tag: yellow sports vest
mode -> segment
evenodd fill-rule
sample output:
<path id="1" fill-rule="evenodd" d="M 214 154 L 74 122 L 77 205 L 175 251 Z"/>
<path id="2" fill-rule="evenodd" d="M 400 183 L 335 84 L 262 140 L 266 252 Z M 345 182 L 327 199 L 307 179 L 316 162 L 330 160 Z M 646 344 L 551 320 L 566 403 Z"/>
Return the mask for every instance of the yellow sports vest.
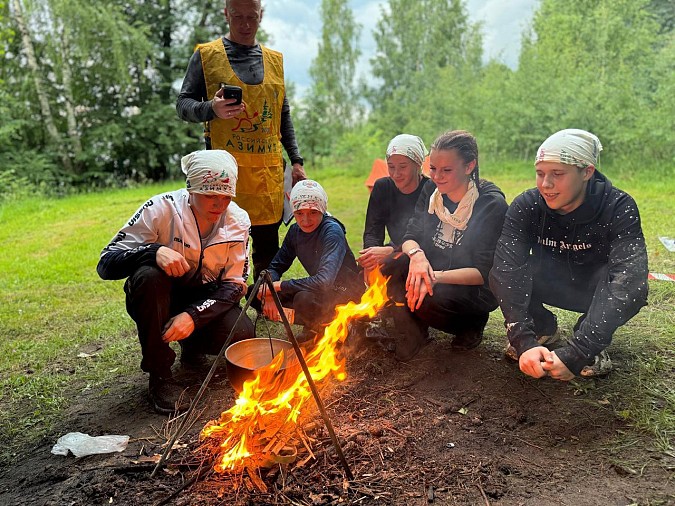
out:
<path id="1" fill-rule="evenodd" d="M 228 150 L 236 159 L 239 167 L 235 202 L 249 214 L 252 225 L 263 225 L 275 223 L 281 219 L 283 210 L 283 185 L 284 179 L 280 135 L 281 114 L 285 93 L 282 54 L 262 46 L 264 71 L 262 83 L 255 85 L 247 85 L 236 76 L 228 59 L 222 39 L 196 46 L 200 51 L 208 98 L 213 98 L 221 83 L 240 86 L 243 91 L 243 100 L 246 106 L 245 112 L 236 117 L 228 119 L 215 118 L 206 129 L 210 132 L 211 148 Z"/>

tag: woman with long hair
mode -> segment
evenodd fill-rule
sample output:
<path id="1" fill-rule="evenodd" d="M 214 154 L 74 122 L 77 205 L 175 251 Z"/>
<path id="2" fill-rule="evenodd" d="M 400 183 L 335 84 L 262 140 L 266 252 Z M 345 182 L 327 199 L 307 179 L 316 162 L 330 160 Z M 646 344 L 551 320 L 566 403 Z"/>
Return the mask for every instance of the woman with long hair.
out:
<path id="1" fill-rule="evenodd" d="M 396 329 L 396 357 L 405 362 L 414 357 L 428 340 L 428 328 L 432 327 L 454 335 L 452 347 L 458 350 L 472 349 L 480 344 L 489 315 L 498 305 L 488 286 L 488 276 L 507 207 L 503 192 L 493 183 L 479 179 L 478 148 L 475 137 L 467 131 L 454 130 L 440 135 L 431 146 L 430 159 L 430 174 L 433 185 L 426 185 L 418 200 L 414 214 L 409 222 L 403 239 L 402 254 L 386 263 L 384 272 L 393 275 L 390 284 L 392 296 L 398 304 L 392 308 Z"/>

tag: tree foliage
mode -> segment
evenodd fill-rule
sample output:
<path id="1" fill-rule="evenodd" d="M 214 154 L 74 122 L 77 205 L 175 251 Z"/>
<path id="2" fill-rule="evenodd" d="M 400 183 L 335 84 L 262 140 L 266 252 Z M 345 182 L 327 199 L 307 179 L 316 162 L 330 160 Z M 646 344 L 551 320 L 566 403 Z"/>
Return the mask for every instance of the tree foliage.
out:
<path id="1" fill-rule="evenodd" d="M 483 62 L 481 26 L 468 21 L 466 0 L 387 0 L 373 33 L 377 51 L 370 62 L 372 79 L 366 90 L 357 76 L 360 29 L 346 0 L 322 0 L 321 13 L 323 22 L 319 50 L 311 68 L 312 85 L 292 111 L 302 153 L 311 162 L 330 156 L 349 167 L 368 166 L 374 153 L 381 153 L 391 137 L 404 131 L 422 136 L 428 144 L 443 130 L 460 127 L 476 133 L 483 153 L 530 158 L 538 144 L 553 131 L 571 126 L 596 132 L 605 146 L 604 156 L 621 158 L 634 165 L 675 161 L 675 4 L 668 0 L 541 0 L 523 41 L 517 68 L 513 69 L 495 61 Z M 179 156 L 200 146 L 200 125 L 188 125 L 177 118 L 174 108 L 176 92 L 195 43 L 211 40 L 227 32 L 221 1 L 147 0 L 138 3 L 125 0 L 0 0 L 0 178 L 12 192 L 31 184 L 51 191 L 163 178 L 176 173 Z"/>
<path id="2" fill-rule="evenodd" d="M 376 55 L 371 61 L 373 74 L 378 80 L 375 87 L 370 90 L 369 97 L 373 113 L 373 120 L 384 133 L 392 136 L 404 130 L 421 129 L 426 133 L 439 131 L 447 121 L 447 113 L 452 113 L 457 102 L 462 100 L 467 83 L 472 81 L 481 64 L 482 48 L 482 38 L 477 25 L 470 24 L 464 3 L 460 0 L 421 0 L 417 2 L 408 2 L 404 0 L 390 0 L 381 11 L 381 17 L 374 32 L 377 49 Z"/>
<path id="3" fill-rule="evenodd" d="M 515 140 L 520 147 L 532 152 L 538 143 L 553 131 L 568 127 L 582 128 L 595 132 L 602 140 L 607 152 L 617 156 L 650 156 L 644 136 L 644 127 L 651 122 L 648 116 L 655 113 L 655 92 L 660 85 L 654 71 L 658 56 L 657 49 L 659 45 L 658 26 L 643 0 L 598 0 L 586 1 L 544 0 L 534 18 L 531 35 L 524 40 L 518 69 L 506 97 L 509 102 L 525 106 L 520 114 L 514 115 L 512 127 L 519 135 Z M 512 145 L 509 152 L 518 147 Z"/>
<path id="4" fill-rule="evenodd" d="M 322 0 L 321 7 L 322 30 L 317 57 L 311 62 L 310 71 L 312 85 L 298 115 L 299 136 L 306 139 L 303 147 L 308 158 L 315 161 L 318 156 L 329 154 L 336 142 L 361 119 L 362 107 L 356 83 L 355 69 L 360 53 L 358 44 L 361 26 L 355 22 L 347 0 Z"/>
<path id="5" fill-rule="evenodd" d="M 156 106 L 156 89 L 161 89 L 164 82 L 156 64 L 157 46 L 150 41 L 148 26 L 130 21 L 120 7 L 111 2 L 103 2 L 52 0 L 34 3 L 27 0 L 12 0 L 13 7 L 9 13 L 13 20 L 21 13 L 25 21 L 24 33 L 6 45 L 8 56 L 2 70 L 6 93 L 11 104 L 25 103 L 27 107 L 12 107 L 4 111 L 11 123 L 27 125 L 24 133 L 14 132 L 19 137 L 13 145 L 0 144 L 1 155 L 8 161 L 16 158 L 16 144 L 26 148 L 35 146 L 51 160 L 50 170 L 26 174 L 37 183 L 54 177 L 65 183 L 76 184 L 104 183 L 142 173 L 147 177 L 165 175 L 172 151 L 161 153 L 153 150 L 152 144 L 135 151 L 129 143 L 116 140 L 116 134 L 129 116 L 142 115 L 146 107 Z M 27 66 L 32 79 L 25 82 L 26 64 L 31 62 L 27 51 L 33 51 L 34 63 Z M 141 127 L 148 132 L 157 128 L 151 123 Z M 46 129 L 51 121 L 55 125 L 56 135 Z M 135 136 L 135 132 L 127 131 L 122 134 L 123 138 Z M 153 6 L 161 10 L 165 6 L 160 2 Z M 33 157 L 32 150 L 27 149 L 26 154 Z M 167 121 L 171 117 L 166 113 L 163 120 Z"/>

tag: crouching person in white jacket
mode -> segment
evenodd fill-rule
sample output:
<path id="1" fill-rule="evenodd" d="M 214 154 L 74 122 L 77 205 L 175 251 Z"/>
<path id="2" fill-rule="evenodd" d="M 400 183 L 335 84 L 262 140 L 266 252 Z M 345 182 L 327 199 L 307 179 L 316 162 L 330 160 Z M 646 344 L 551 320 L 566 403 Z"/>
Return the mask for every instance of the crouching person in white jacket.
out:
<path id="1" fill-rule="evenodd" d="M 190 402 L 179 402 L 183 388 L 173 379 L 171 370 L 176 354 L 168 344 L 173 341 L 180 341 L 182 365 L 192 366 L 204 359 L 204 354 L 218 354 L 241 312 L 240 301 L 246 292 L 250 220 L 247 213 L 230 200 L 236 195 L 237 161 L 225 150 L 195 151 L 182 158 L 182 169 L 186 176 L 186 188 L 154 196 L 140 207 L 102 251 L 97 270 L 100 277 L 107 280 L 127 278 L 125 286 L 127 312 L 136 323 L 142 351 L 141 369 L 149 374 L 149 401 L 158 413 L 167 414 L 186 409 Z M 233 341 L 254 337 L 254 326 L 245 314 L 235 331 Z"/>

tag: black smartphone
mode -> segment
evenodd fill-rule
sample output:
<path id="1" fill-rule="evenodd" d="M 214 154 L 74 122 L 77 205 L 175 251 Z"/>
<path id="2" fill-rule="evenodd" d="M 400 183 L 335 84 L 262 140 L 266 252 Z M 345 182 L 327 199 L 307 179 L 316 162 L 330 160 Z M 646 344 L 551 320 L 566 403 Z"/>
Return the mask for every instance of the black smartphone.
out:
<path id="1" fill-rule="evenodd" d="M 237 105 L 241 104 L 242 100 L 242 88 L 238 86 L 228 85 L 224 83 L 220 83 L 220 87 L 223 91 L 222 98 L 228 99 L 232 99 L 232 98 L 236 99 L 236 102 L 227 105 Z"/>

